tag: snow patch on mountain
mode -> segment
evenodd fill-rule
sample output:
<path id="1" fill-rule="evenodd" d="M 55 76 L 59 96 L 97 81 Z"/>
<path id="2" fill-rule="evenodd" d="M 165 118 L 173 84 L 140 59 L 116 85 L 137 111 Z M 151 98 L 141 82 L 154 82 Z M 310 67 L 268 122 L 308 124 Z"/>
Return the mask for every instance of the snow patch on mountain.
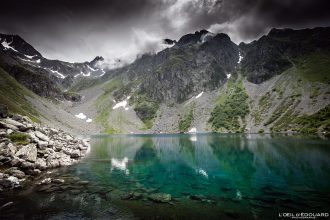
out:
<path id="1" fill-rule="evenodd" d="M 56 70 L 48 69 L 49 70 L 53 73 L 57 74 L 58 77 L 63 79 L 67 76 L 65 76 L 61 73 Z"/>
<path id="2" fill-rule="evenodd" d="M 194 127 L 192 128 L 187 132 L 190 133 L 197 133 L 197 129 Z"/>
<path id="3" fill-rule="evenodd" d="M 38 64 L 42 61 L 40 59 L 36 60 L 29 60 L 22 58 L 18 58 L 25 62 L 34 63 L 38 63 Z M 33 64 L 32 66 L 34 66 Z M 37 67 L 39 67 L 38 65 Z"/>
<path id="4" fill-rule="evenodd" d="M 16 52 L 18 52 L 16 49 L 10 46 L 12 42 L 8 43 L 8 42 L 5 41 L 7 40 L 4 41 L 1 43 L 4 48 L 4 50 L 6 50 L 10 49 Z"/>
<path id="5" fill-rule="evenodd" d="M 98 70 L 91 67 L 92 66 L 87 65 L 87 68 L 94 72 Z"/>
<path id="6" fill-rule="evenodd" d="M 86 75 L 85 73 L 81 71 L 80 74 L 84 76 L 88 76 L 87 77 L 91 75 L 89 71 Z"/>
<path id="7" fill-rule="evenodd" d="M 86 119 L 87 116 L 83 113 L 80 113 L 78 114 L 74 116 L 80 119 Z"/>
<path id="8" fill-rule="evenodd" d="M 100 76 L 101 78 L 105 73 L 104 69 L 100 69 L 102 73 Z"/>
<path id="9" fill-rule="evenodd" d="M 122 107 L 126 110 L 129 110 L 129 108 L 125 106 L 128 104 L 128 99 L 129 101 L 130 97 L 129 95 L 126 99 L 120 102 L 116 103 L 116 105 L 112 107 L 114 108 L 112 109 L 116 109 Z M 114 101 L 115 103 L 115 100 Z"/>
<path id="10" fill-rule="evenodd" d="M 243 58 L 243 57 L 239 51 L 239 59 L 237 63 L 240 64 L 238 63 L 242 63 L 241 62 Z"/>
<path id="11" fill-rule="evenodd" d="M 203 94 L 204 92 L 202 90 L 202 92 L 198 94 L 195 98 L 196 99 L 200 98 Z"/>
<path id="12" fill-rule="evenodd" d="M 24 53 L 24 56 L 30 59 L 31 59 L 36 56 L 38 55 L 29 56 L 31 55 L 25 55 Z"/>

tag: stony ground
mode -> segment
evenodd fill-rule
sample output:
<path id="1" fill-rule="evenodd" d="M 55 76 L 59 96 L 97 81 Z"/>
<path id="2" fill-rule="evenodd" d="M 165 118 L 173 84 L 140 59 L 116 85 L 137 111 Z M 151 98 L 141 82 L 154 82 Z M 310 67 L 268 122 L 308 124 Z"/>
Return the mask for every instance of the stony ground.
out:
<path id="1" fill-rule="evenodd" d="M 5 112 L 2 111 L 0 121 L 0 191 L 10 189 L 21 187 L 21 183 L 28 179 L 30 179 L 49 169 L 71 165 L 77 162 L 85 155 L 89 148 L 89 141 L 85 139 L 80 140 L 63 131 L 48 127 L 43 127 L 38 124 L 33 122 L 27 116 L 13 115 L 9 115 Z"/>

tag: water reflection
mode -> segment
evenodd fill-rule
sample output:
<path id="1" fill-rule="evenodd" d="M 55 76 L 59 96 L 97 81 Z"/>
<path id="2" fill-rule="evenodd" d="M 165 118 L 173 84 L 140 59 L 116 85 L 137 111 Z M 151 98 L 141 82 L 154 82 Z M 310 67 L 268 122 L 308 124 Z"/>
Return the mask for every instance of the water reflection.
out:
<path id="1" fill-rule="evenodd" d="M 156 215 L 160 219 L 226 219 L 230 218 L 245 219 L 277 219 L 279 212 L 327 212 L 330 201 L 330 148 L 328 139 L 294 136 L 225 134 L 227 135 L 209 134 L 195 134 L 191 135 L 138 135 L 96 136 L 91 139 L 91 153 L 80 163 L 56 172 L 54 178 L 62 178 L 66 181 L 61 185 L 37 187 L 36 191 L 25 191 L 20 199 L 17 194 L 7 200 L 15 202 L 20 211 L 9 210 L 7 219 L 23 219 L 16 217 L 17 213 L 27 213 L 28 219 L 48 219 L 52 216 L 57 219 L 126 219 L 136 216 L 146 219 L 154 219 Z M 149 196 L 171 194 L 171 204 L 155 203 Z"/>
<path id="2" fill-rule="evenodd" d="M 127 157 L 124 157 L 122 160 L 114 158 L 111 158 L 111 171 L 115 170 L 113 169 L 118 169 L 124 171 L 125 174 L 128 175 L 129 175 L 129 171 L 127 167 L 128 159 Z"/>
<path id="3" fill-rule="evenodd" d="M 292 137 L 277 137 L 252 135 L 199 135 L 192 142 L 190 135 L 137 136 L 99 137 L 93 139 L 93 147 L 90 158 L 99 159 L 111 158 L 111 166 L 130 173 L 132 177 L 142 181 L 148 177 L 149 181 L 165 189 L 172 184 L 176 184 L 176 187 L 183 188 L 188 184 L 189 185 L 199 182 L 195 179 L 209 179 L 208 183 L 215 185 L 212 192 L 217 194 L 216 187 L 220 180 L 223 184 L 227 183 L 243 190 L 259 189 L 268 185 L 280 188 L 308 187 L 318 189 L 328 189 L 330 177 L 330 158 L 328 142 L 325 141 Z M 125 158 L 120 160 L 114 158 Z"/>

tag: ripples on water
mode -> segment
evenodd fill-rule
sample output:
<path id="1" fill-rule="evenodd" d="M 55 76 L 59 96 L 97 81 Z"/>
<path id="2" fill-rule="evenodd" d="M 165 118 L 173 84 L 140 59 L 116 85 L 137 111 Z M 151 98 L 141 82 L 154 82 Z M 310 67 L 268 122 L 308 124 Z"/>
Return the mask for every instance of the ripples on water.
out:
<path id="1" fill-rule="evenodd" d="M 42 219 L 80 219 L 84 218 L 115 219 L 119 218 L 130 219 L 138 218 L 157 219 L 236 219 L 278 219 L 278 212 L 328 212 L 330 201 L 330 148 L 328 139 L 298 136 L 286 136 L 223 134 L 202 134 L 200 135 L 130 135 L 96 136 L 91 139 L 92 146 L 90 154 L 81 163 L 66 169 L 57 170 L 52 175 L 66 179 L 66 185 L 40 192 L 34 189 L 17 194 L 7 195 L 3 198 L 14 200 L 16 205 L 2 213 L 3 217 Z M 154 202 L 149 198 L 155 194 L 163 196 L 171 194 L 171 201 L 163 203 Z"/>

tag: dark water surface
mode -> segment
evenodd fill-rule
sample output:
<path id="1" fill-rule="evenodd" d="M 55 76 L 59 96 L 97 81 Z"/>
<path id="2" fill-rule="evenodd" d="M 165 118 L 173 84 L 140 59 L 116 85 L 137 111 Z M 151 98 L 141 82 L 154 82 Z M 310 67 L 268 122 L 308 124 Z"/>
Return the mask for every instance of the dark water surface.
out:
<path id="1" fill-rule="evenodd" d="M 15 202 L 12 206 L 0 212 L 0 218 L 15 219 L 277 219 L 280 212 L 330 212 L 330 139 L 300 136 L 221 134 L 200 134 L 198 135 L 132 135 L 94 136 L 91 140 L 91 150 L 88 156 L 80 163 L 69 168 L 57 170 L 43 177 L 62 178 L 66 183 L 33 187 L 28 190 L 0 195 L 1 204 L 8 201 Z M 155 196 L 164 202 L 152 200 Z M 167 201 L 170 194 L 172 201 Z"/>

